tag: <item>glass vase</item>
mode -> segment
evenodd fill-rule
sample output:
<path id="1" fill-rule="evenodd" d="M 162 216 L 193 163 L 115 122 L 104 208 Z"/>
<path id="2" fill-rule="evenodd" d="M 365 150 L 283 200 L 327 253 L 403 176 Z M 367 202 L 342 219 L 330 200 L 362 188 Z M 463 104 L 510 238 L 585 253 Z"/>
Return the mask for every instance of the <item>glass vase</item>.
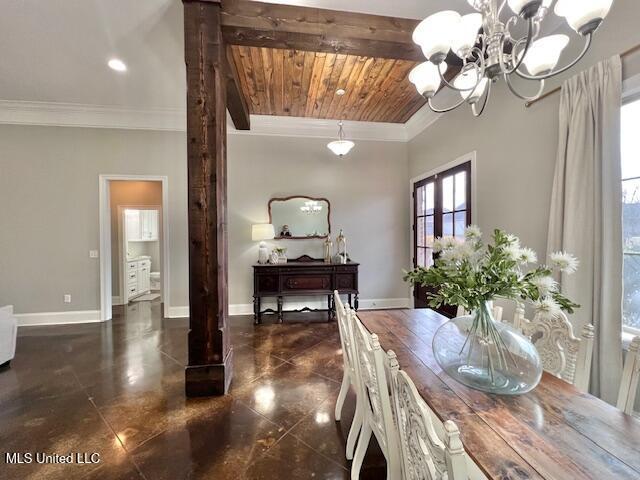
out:
<path id="1" fill-rule="evenodd" d="M 488 301 L 470 315 L 454 318 L 440 327 L 433 338 L 433 348 L 436 360 L 443 370 L 457 381 L 471 388 L 491 393 L 507 395 L 517 395 L 527 393 L 536 387 L 541 380 L 542 370 L 542 362 L 534 345 L 526 338 L 509 325 L 495 321 Z"/>

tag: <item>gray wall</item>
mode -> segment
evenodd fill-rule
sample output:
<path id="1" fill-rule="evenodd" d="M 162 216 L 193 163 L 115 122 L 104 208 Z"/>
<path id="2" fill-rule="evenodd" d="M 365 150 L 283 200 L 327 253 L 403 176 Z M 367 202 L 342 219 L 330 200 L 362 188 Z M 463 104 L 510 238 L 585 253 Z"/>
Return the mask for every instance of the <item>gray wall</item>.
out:
<path id="1" fill-rule="evenodd" d="M 352 259 L 361 263 L 360 283 L 361 299 L 408 298 L 408 290 L 402 279 L 402 269 L 407 268 L 409 236 L 407 148 L 403 143 L 358 141 L 350 154 L 343 158 L 336 157 L 326 147 L 327 140 L 308 138 L 266 137 L 235 135 L 230 137 L 228 168 L 229 172 L 230 304 L 248 304 L 252 294 L 251 266 L 257 259 L 257 244 L 251 241 L 251 224 L 256 223 L 267 223 L 269 218 L 267 205 L 270 198 L 297 195 L 327 198 L 331 204 L 331 225 L 334 242 L 340 228 L 344 229 Z M 268 242 L 271 248 L 282 245 L 288 249 L 287 254 L 291 259 L 305 253 L 319 258 L 323 256 L 322 239 L 304 240 L 276 240 Z"/>
<path id="2" fill-rule="evenodd" d="M 170 272 L 170 306 L 188 306 L 188 276 L 186 196 L 186 138 L 185 133 L 98 129 L 0 125 L 0 304 L 14 304 L 17 313 L 99 310 L 99 260 L 89 258 L 89 249 L 99 249 L 98 174 L 140 174 L 168 176 Z M 257 247 L 250 239 L 250 224 L 268 221 L 267 202 L 272 197 L 298 193 L 328 197 L 332 204 L 332 226 L 336 235 L 339 228 L 345 228 L 353 258 L 362 262 L 362 298 L 407 298 L 401 271 L 406 265 L 408 238 L 408 160 L 406 144 L 360 141 L 349 158 L 338 159 L 325 148 L 326 140 L 318 139 L 230 135 L 228 149 L 229 182 L 230 304 L 247 304 L 251 302 L 251 265 L 257 256 Z M 321 241 L 286 241 L 291 256 L 305 253 L 322 256 Z M 63 304 L 64 293 L 72 294 L 72 304 Z"/>
<path id="3" fill-rule="evenodd" d="M 186 163 L 186 137 L 184 133 L 0 125 L 0 262 L 0 304 L 14 304 L 17 313 L 99 310 L 99 259 L 89 259 L 89 249 L 99 249 L 98 174 L 144 174 L 169 176 L 168 193 L 169 198 L 171 297 L 171 304 L 184 305 L 188 294 L 187 276 Z M 65 292 L 72 294 L 72 304 L 62 303 Z"/>
<path id="4" fill-rule="evenodd" d="M 559 94 L 553 95 L 526 110 L 522 101 L 513 96 L 501 81 L 495 87 L 487 109 L 482 117 L 474 118 L 468 109 L 462 108 L 447 114 L 410 142 L 409 155 L 411 177 L 433 170 L 471 151 L 477 151 L 477 203 L 475 209 L 475 220 L 487 233 L 498 226 L 520 236 L 524 243 L 543 255 L 546 250 L 547 225 L 558 138 L 558 122 Z M 608 18 L 596 35 L 591 52 L 567 74 L 573 75 L 601 60 L 640 43 L 640 32 L 637 22 L 640 17 L 640 2 L 633 0 L 617 0 Z M 639 71 L 640 55 L 636 54 L 624 62 L 625 75 L 629 76 Z M 568 77 L 566 73 L 561 79 L 550 82 L 546 89 L 551 89 Z"/>

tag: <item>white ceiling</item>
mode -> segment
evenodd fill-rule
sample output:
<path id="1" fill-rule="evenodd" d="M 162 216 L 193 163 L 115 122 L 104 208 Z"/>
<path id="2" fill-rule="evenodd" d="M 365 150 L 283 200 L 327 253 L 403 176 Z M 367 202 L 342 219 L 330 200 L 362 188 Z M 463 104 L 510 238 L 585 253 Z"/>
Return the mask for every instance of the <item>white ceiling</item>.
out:
<path id="1" fill-rule="evenodd" d="M 56 102 L 114 106 L 136 109 L 183 109 L 185 100 L 183 45 L 182 3 L 177 0 L 3 0 L 0 18 L 0 100 Z M 276 0 L 276 2 L 355 11 L 419 19 L 444 8 L 455 8 L 462 12 L 471 11 L 466 0 Z M 124 74 L 118 74 L 107 67 L 106 62 L 111 56 L 124 60 L 130 69 Z"/>

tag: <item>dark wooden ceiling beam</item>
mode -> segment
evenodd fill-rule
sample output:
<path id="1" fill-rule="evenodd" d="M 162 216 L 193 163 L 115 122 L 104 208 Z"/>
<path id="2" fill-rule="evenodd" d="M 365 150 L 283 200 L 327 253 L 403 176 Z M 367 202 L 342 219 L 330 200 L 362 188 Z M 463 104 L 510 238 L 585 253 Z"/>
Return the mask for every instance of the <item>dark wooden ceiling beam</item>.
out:
<path id="1" fill-rule="evenodd" d="M 250 112 L 243 93 L 235 63 L 228 47 L 225 50 L 225 66 L 226 77 L 227 109 L 237 130 L 250 130 Z"/>
<path id="2" fill-rule="evenodd" d="M 222 0 L 222 18 L 223 34 L 227 43 L 237 45 L 345 54 L 404 60 L 421 61 L 425 60 L 420 48 L 412 40 L 412 32 L 420 21 L 374 15 L 268 3 L 246 0 Z"/>

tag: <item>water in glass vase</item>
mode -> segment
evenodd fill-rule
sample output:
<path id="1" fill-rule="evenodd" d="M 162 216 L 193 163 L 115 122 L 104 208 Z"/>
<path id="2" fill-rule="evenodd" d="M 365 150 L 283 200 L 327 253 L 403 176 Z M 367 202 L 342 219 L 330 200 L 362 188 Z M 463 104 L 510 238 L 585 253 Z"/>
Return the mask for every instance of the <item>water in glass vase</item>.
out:
<path id="1" fill-rule="evenodd" d="M 464 385 L 479 390 L 491 393 L 507 395 L 517 395 L 527 393 L 537 386 L 541 379 L 542 371 L 542 364 L 536 348 L 528 339 L 506 324 L 495 322 L 488 303 L 484 303 L 471 315 L 454 318 L 440 327 L 433 338 L 433 348 L 436 359 L 445 372 Z"/>

